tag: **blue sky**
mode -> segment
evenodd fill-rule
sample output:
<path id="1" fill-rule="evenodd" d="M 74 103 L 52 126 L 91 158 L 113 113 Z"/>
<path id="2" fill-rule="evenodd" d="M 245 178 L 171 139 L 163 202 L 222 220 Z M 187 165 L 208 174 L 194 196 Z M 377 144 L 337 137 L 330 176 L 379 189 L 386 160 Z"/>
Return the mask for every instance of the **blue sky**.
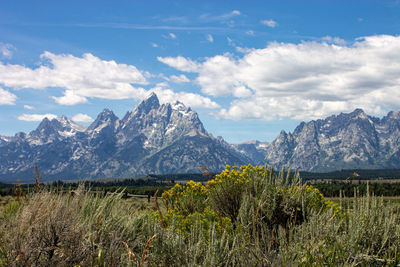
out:
<path id="1" fill-rule="evenodd" d="M 292 131 L 298 123 L 360 108 L 375 116 L 382 116 L 390 110 L 398 110 L 400 101 L 400 1 L 180 1 L 0 1 L 0 135 L 13 135 L 19 131 L 28 132 L 36 128 L 43 116 L 58 117 L 63 115 L 87 126 L 105 107 L 113 110 L 120 118 L 150 92 L 157 92 L 161 102 L 181 101 L 196 110 L 208 131 L 233 143 L 254 139 L 265 141 L 272 141 L 281 130 Z"/>

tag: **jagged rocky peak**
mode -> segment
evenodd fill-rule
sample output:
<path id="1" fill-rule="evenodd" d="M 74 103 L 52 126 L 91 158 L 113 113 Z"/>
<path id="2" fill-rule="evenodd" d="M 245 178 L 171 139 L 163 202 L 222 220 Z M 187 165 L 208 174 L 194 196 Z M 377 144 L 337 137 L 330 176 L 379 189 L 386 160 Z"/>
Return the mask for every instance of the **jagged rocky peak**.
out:
<path id="1" fill-rule="evenodd" d="M 386 116 L 381 119 L 367 115 L 362 109 L 356 109 L 349 113 L 342 113 L 338 115 L 333 115 L 325 119 L 307 122 L 303 122 L 294 130 L 292 139 L 288 133 L 287 141 L 283 132 L 277 137 L 268 151 L 266 161 L 272 162 L 276 165 L 289 165 L 297 169 L 313 171 L 327 171 L 345 168 L 384 168 L 387 166 L 400 166 L 400 162 L 395 163 L 391 162 L 391 156 L 400 150 L 400 141 L 398 137 L 398 133 L 400 129 L 400 116 L 398 112 L 391 112 Z"/>
<path id="2" fill-rule="evenodd" d="M 46 116 L 41 122 L 37 128 L 37 129 L 32 132 L 46 132 L 58 130 L 62 128 L 62 125 L 60 121 L 54 118 L 55 119 L 49 120 Z"/>
<path id="3" fill-rule="evenodd" d="M 358 108 L 353 111 L 354 112 L 349 113 L 349 117 L 350 116 L 355 119 L 359 118 L 360 119 L 370 119 L 370 118 L 362 109 Z"/>
<path id="4" fill-rule="evenodd" d="M 398 111 L 390 111 L 387 115 L 386 117 L 388 118 L 395 119 L 400 119 L 400 112 Z"/>
<path id="5" fill-rule="evenodd" d="M 83 125 L 77 123 L 73 121 L 68 119 L 65 115 L 62 115 L 59 121 L 65 130 L 68 130 L 72 132 L 81 132 L 85 131 L 87 127 Z"/>
<path id="6" fill-rule="evenodd" d="M 136 106 L 135 111 L 135 112 L 146 113 L 146 114 L 150 112 L 150 110 L 157 109 L 161 106 L 160 105 L 159 100 L 157 96 L 154 92 L 149 95 L 140 103 Z"/>
<path id="7" fill-rule="evenodd" d="M 190 107 L 186 107 L 183 103 L 177 100 L 174 104 L 171 105 L 172 109 L 175 110 L 180 111 L 183 115 L 187 115 L 188 113 L 192 111 Z"/>
<path id="8" fill-rule="evenodd" d="M 288 132 L 287 134 L 285 130 L 281 130 L 281 131 L 275 141 L 280 142 L 285 142 L 287 141 L 290 134 L 290 132 L 288 135 Z"/>
<path id="9" fill-rule="evenodd" d="M 352 112 L 351 111 L 350 115 L 357 115 L 364 114 L 366 113 L 362 110 L 364 109 L 358 108 L 357 108 Z"/>
<path id="10" fill-rule="evenodd" d="M 136 118 L 145 116 L 153 110 L 156 110 L 160 108 L 160 104 L 157 95 L 153 92 L 150 94 L 137 105 L 136 106 L 133 111 L 128 111 L 122 120 L 123 126 L 122 125 L 123 128 L 127 126 L 133 118 Z"/>
<path id="11" fill-rule="evenodd" d="M 119 123 L 119 119 L 111 110 L 106 108 L 100 113 L 99 114 L 93 123 L 88 127 L 88 131 L 95 131 L 97 132 L 104 128 L 108 126 L 114 128 L 116 128 Z"/>

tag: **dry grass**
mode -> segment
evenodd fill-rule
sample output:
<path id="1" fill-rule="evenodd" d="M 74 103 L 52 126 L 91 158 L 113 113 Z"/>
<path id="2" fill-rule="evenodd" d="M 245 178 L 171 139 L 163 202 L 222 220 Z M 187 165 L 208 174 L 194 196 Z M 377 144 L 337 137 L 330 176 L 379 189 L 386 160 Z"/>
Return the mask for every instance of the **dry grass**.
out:
<path id="1" fill-rule="evenodd" d="M 181 234 L 174 225 L 163 227 L 158 218 L 152 215 L 159 213 L 164 207 L 154 208 L 155 203 L 148 203 L 146 199 L 122 199 L 122 194 L 110 195 L 100 197 L 81 187 L 77 190 L 69 193 L 56 193 L 42 189 L 21 199 L 9 198 L 0 215 L 0 266 L 282 266 L 383 266 L 387 265 L 396 266 L 400 263 L 400 203 L 389 202 L 379 198 L 366 196 L 353 199 L 351 207 L 338 214 L 332 209 L 325 211 L 315 211 L 300 225 L 291 224 L 286 227 L 280 225 L 272 228 L 264 223 L 266 214 L 272 210 L 274 205 L 270 205 L 266 193 L 274 188 L 259 187 L 253 198 L 244 197 L 234 231 L 218 234 L 214 224 L 205 235 L 199 223 L 195 222 L 190 229 L 189 233 Z M 344 198 L 337 201 L 344 204 Z"/>
<path id="2" fill-rule="evenodd" d="M 134 247 L 138 245 L 130 239 L 137 233 L 141 233 L 142 218 L 137 215 L 134 208 L 121 201 L 121 195 L 106 196 L 101 198 L 87 192 L 83 188 L 79 189 L 68 194 L 57 194 L 44 190 L 28 196 L 27 201 L 13 202 L 4 209 L 1 220 L 1 229 L 2 253 L 0 257 L 7 266 L 18 266 L 22 265 L 37 266 L 72 266 L 76 265 L 91 266 L 99 261 L 98 256 L 101 250 L 103 260 L 109 264 L 116 266 L 121 263 L 123 247 L 122 240 L 127 242 Z"/>

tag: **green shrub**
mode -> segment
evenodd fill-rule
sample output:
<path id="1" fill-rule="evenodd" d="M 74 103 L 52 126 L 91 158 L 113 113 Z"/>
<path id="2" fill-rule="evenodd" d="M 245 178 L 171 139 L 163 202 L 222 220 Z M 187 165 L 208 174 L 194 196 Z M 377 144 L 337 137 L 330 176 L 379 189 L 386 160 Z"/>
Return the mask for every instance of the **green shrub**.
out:
<path id="1" fill-rule="evenodd" d="M 201 183 L 197 183 L 193 181 L 189 181 L 186 185 L 182 186 L 177 184 L 172 188 L 162 194 L 162 198 L 166 207 L 168 212 L 172 212 L 185 216 L 189 215 L 195 212 L 203 212 L 206 207 L 207 191 L 205 187 Z"/>
<path id="2" fill-rule="evenodd" d="M 227 165 L 225 170 L 215 176 L 216 177 L 207 183 L 207 194 L 209 197 L 210 205 L 219 213 L 230 218 L 233 222 L 236 220 L 241 204 L 242 198 L 248 187 L 248 185 L 256 179 L 270 175 L 271 170 L 267 168 L 256 166 L 254 167 L 250 165 L 246 166 L 241 166 L 239 171 L 236 166 L 230 167 L 232 166 Z"/>
<path id="3" fill-rule="evenodd" d="M 172 188 L 162 194 L 162 198 L 167 211 L 166 213 L 157 212 L 153 212 L 153 216 L 161 221 L 161 215 L 166 227 L 172 226 L 181 233 L 189 235 L 194 225 L 198 231 L 202 231 L 207 240 L 208 233 L 214 226 L 219 235 L 220 234 L 225 231 L 229 231 L 232 227 L 231 221 L 228 217 L 219 216 L 211 207 L 207 205 L 207 188 L 200 183 L 189 181 L 187 184 L 182 186 L 177 184 Z"/>

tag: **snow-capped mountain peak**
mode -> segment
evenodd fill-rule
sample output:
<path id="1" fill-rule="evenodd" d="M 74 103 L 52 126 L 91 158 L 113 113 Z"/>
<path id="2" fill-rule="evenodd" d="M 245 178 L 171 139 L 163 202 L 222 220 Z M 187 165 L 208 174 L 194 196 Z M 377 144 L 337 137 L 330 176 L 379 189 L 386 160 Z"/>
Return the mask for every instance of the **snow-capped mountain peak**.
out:
<path id="1" fill-rule="evenodd" d="M 104 109 L 86 131 L 73 134 L 73 123 L 64 116 L 58 120 L 52 120 L 44 119 L 36 130 L 27 135 L 21 134 L 13 141 L 0 145 L 0 177 L 15 177 L 30 179 L 33 159 L 41 168 L 43 176 L 49 179 L 57 179 L 89 177 L 121 177 L 136 176 L 151 173 L 166 173 L 199 172 L 201 166 L 206 166 L 212 171 L 222 170 L 226 164 L 245 164 L 240 154 L 229 145 L 214 138 L 205 130 L 196 112 L 179 102 L 160 105 L 156 95 L 152 94 L 136 106 L 133 112 L 128 112 L 122 121 L 110 109 Z"/>

